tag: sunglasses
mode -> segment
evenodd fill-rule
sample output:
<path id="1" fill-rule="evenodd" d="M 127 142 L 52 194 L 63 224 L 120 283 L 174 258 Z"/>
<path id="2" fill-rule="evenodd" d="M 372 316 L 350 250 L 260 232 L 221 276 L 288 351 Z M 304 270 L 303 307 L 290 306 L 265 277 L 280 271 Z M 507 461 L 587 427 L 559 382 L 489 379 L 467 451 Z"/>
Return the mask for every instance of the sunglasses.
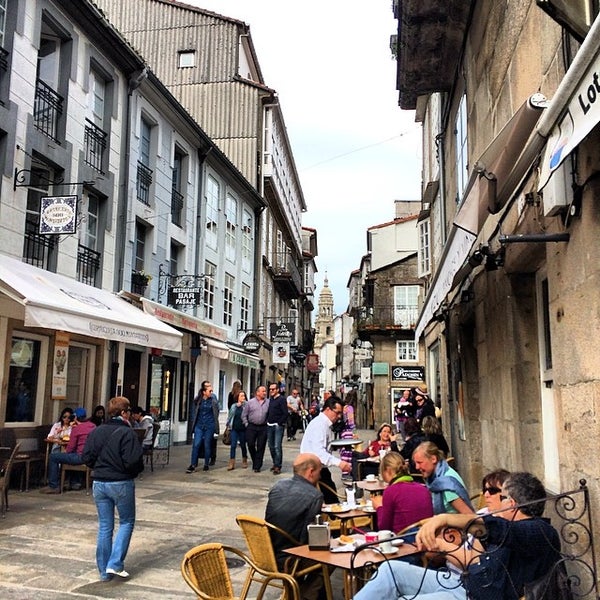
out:
<path id="1" fill-rule="evenodd" d="M 488 493 L 491 495 L 495 495 L 501 492 L 501 488 L 494 486 L 484 486 L 482 489 L 482 494 Z"/>

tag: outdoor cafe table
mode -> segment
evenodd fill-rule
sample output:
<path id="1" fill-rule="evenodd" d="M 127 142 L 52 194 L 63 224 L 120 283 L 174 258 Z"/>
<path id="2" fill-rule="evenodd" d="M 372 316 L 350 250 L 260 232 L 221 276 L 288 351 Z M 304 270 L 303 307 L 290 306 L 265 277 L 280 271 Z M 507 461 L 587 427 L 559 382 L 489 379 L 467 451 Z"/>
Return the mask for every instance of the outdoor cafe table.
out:
<path id="1" fill-rule="evenodd" d="M 332 505 L 323 508 L 323 513 L 331 520 L 337 519 L 340 520 L 340 535 L 346 535 L 353 526 L 353 521 L 355 518 L 366 517 L 370 518 L 372 523 L 372 518 L 375 511 L 364 509 L 359 506 L 347 510 L 343 510 L 343 505 L 339 505 L 342 510 L 332 510 Z M 350 527 L 347 526 L 350 522 Z"/>
<path id="2" fill-rule="evenodd" d="M 330 449 L 338 449 L 346 447 L 351 448 L 358 445 L 363 444 L 363 440 L 351 438 L 349 439 L 338 439 L 330 441 Z"/>
<path id="3" fill-rule="evenodd" d="M 312 550 L 306 545 L 299 546 L 286 549 L 285 552 L 293 556 L 313 561 L 328 566 L 324 571 L 327 600 L 333 600 L 330 576 L 331 569 L 336 567 L 342 569 L 344 582 L 344 600 L 351 600 L 355 593 L 357 586 L 356 570 L 361 571 L 368 565 L 377 565 L 389 559 L 396 559 L 418 553 L 416 546 L 406 542 L 395 548 L 396 552 L 392 554 L 383 554 L 376 549 L 366 548 L 355 555 L 352 563 L 353 552 L 333 552 L 329 550 Z M 332 540 L 332 544 L 336 544 L 338 540 Z"/>
<path id="4" fill-rule="evenodd" d="M 357 486 L 362 489 L 368 491 L 372 494 L 376 494 L 381 493 L 388 487 L 388 484 L 382 481 L 377 478 L 373 480 L 363 480 L 357 481 Z"/>

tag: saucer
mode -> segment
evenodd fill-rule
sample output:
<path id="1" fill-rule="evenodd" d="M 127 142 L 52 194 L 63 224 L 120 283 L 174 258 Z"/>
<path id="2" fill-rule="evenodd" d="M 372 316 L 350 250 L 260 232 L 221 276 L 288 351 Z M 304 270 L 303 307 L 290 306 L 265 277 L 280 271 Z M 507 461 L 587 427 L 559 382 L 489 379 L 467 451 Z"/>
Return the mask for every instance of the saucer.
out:
<path id="1" fill-rule="evenodd" d="M 396 548 L 393 548 L 390 550 L 385 551 L 378 547 L 377 550 L 378 551 L 383 554 L 386 555 L 396 554 L 397 550 Z"/>

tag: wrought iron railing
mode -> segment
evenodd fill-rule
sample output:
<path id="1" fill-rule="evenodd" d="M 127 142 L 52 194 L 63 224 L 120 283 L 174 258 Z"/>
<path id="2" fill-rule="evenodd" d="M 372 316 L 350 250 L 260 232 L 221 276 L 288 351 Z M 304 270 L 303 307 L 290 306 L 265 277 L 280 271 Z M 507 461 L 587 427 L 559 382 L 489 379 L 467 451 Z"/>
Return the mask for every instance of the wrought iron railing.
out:
<path id="1" fill-rule="evenodd" d="M 97 286 L 97 277 L 100 267 L 100 253 L 80 244 L 78 245 L 77 267 L 77 275 L 78 281 L 85 283 L 92 286 Z"/>
<path id="2" fill-rule="evenodd" d="M 356 314 L 356 325 L 358 329 L 381 329 L 381 330 L 393 328 L 408 329 L 414 329 L 419 315 L 419 307 L 412 305 L 376 305 L 369 307 L 358 307 Z"/>
<path id="3" fill-rule="evenodd" d="M 63 110 L 64 98 L 39 78 L 36 81 L 36 91 L 34 101 L 34 110 L 33 114 L 35 127 L 43 133 L 58 143 L 58 122 Z"/>
<path id="4" fill-rule="evenodd" d="M 549 536 L 544 538 L 543 548 L 541 544 L 538 552 L 552 552 L 556 554 L 557 561 L 549 571 L 536 580 L 540 589 L 545 590 L 544 600 L 557 600 L 551 589 L 551 584 L 559 579 L 558 574 L 564 573 L 563 585 L 570 590 L 570 596 L 577 600 L 600 600 L 599 594 L 592 519 L 589 492 L 585 480 L 580 480 L 580 489 L 544 498 L 545 506 L 544 516 L 549 519 L 557 534 L 557 543 Z M 478 573 L 477 581 L 483 582 L 478 597 L 485 597 L 486 585 L 492 585 L 493 581 L 488 576 L 489 584 L 481 574 L 486 568 L 483 563 L 498 551 L 499 558 L 503 550 L 502 543 L 486 548 L 486 544 L 477 544 L 478 540 L 485 540 L 487 531 L 479 516 L 474 516 L 472 523 L 462 531 L 448 527 L 438 533 L 438 538 L 444 539 L 450 550 L 428 553 L 428 564 L 440 565 L 435 555 L 444 563 L 447 556 L 453 556 L 453 572 L 459 575 L 459 581 L 454 577 L 450 577 L 448 567 L 434 569 L 428 566 L 422 569 L 422 585 L 427 573 L 434 573 L 439 588 L 454 589 L 460 584 L 469 589 L 469 581 Z M 378 542 L 357 546 L 351 558 L 351 570 L 353 578 L 360 583 L 367 583 L 366 579 L 390 571 L 381 567 L 387 560 L 378 549 Z M 403 545 L 408 545 L 414 559 L 422 556 L 412 541 L 403 540 Z M 358 558 L 365 551 L 378 553 L 378 560 L 364 560 L 364 554 Z M 518 505 L 517 509 L 540 504 L 540 499 Z M 420 597 L 420 588 L 413 593 L 402 596 L 408 600 Z M 506 507 L 498 511 L 498 519 L 506 518 Z M 519 527 L 519 520 L 508 520 L 509 526 Z M 398 597 L 402 594 L 400 577 L 397 579 Z M 523 597 L 523 590 L 516 590 L 515 596 Z M 483 548 L 480 552 L 469 552 L 475 548 Z M 400 540 L 400 536 L 395 536 L 392 543 Z M 473 598 L 472 594 L 467 591 L 466 598 Z M 513 539 L 514 536 L 507 535 L 505 539 Z"/>
<path id="5" fill-rule="evenodd" d="M 299 267 L 289 251 L 284 251 L 282 252 L 275 252 L 273 255 L 273 261 L 272 266 L 273 274 L 278 277 L 289 277 L 300 291 L 302 290 L 302 278 Z"/>
<path id="6" fill-rule="evenodd" d="M 7 71 L 8 67 L 8 60 L 9 52 L 3 48 L 1 46 L 0 49 L 0 70 L 5 71 Z"/>
<path id="7" fill-rule="evenodd" d="M 56 242 L 56 238 L 51 235 L 44 235 L 39 233 L 39 223 L 27 218 L 25 226 L 25 231 L 23 253 L 23 257 L 25 262 L 44 269 L 48 269 L 48 260 L 50 252 L 54 249 Z"/>
<path id="8" fill-rule="evenodd" d="M 137 198 L 143 203 L 149 206 L 150 204 L 150 187 L 152 183 L 152 177 L 153 171 L 141 162 L 138 160 L 137 173 Z"/>
<path id="9" fill-rule="evenodd" d="M 103 164 L 104 153 L 107 143 L 107 133 L 97 126 L 91 121 L 86 119 L 84 138 L 84 143 L 85 163 L 100 173 L 104 173 Z"/>
<path id="10" fill-rule="evenodd" d="M 172 223 L 180 227 L 182 223 L 182 214 L 184 203 L 184 196 L 174 188 L 172 188 L 171 205 L 171 217 Z"/>

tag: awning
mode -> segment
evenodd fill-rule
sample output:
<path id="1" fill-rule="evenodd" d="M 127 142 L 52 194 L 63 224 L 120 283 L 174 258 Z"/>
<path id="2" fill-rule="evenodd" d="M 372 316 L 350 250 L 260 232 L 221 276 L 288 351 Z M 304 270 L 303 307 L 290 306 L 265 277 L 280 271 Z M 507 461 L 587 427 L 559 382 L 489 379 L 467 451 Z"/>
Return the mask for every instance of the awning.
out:
<path id="1" fill-rule="evenodd" d="M 229 346 L 230 351 L 229 356 L 229 360 L 232 364 L 236 364 L 241 366 L 259 370 L 260 366 L 260 363 L 256 356 L 231 347 Z"/>
<path id="2" fill-rule="evenodd" d="M 497 212 L 502 208 L 521 183 L 537 155 L 530 152 L 528 141 L 546 103 L 545 98 L 540 94 L 535 94 L 526 100 L 482 154 L 472 171 L 463 201 L 456 215 L 440 260 L 440 266 L 436 272 L 428 293 L 415 330 L 415 339 L 418 340 L 424 330 L 455 285 L 455 276 L 464 265 L 483 225 L 489 214 Z"/>
<path id="3" fill-rule="evenodd" d="M 110 292 L 90 286 L 64 276 L 44 270 L 4 255 L 0 255 L 0 292 L 25 307 L 23 319 L 26 326 L 66 331 L 94 337 L 181 352 L 181 333 L 131 305 Z"/>
<path id="4" fill-rule="evenodd" d="M 541 166 L 541 172 L 538 191 L 546 185 L 552 174 L 600 121 L 600 93 L 598 89 L 598 73 L 600 73 L 600 14 L 596 19 L 555 94 L 545 117 L 541 119 L 537 129 L 542 141 L 549 136 L 544 157 Z"/>
<path id="5" fill-rule="evenodd" d="M 216 340 L 213 340 L 205 338 L 207 345 L 207 351 L 210 356 L 223 360 L 228 360 L 230 352 L 229 351 L 229 347 L 225 344 Z"/>

